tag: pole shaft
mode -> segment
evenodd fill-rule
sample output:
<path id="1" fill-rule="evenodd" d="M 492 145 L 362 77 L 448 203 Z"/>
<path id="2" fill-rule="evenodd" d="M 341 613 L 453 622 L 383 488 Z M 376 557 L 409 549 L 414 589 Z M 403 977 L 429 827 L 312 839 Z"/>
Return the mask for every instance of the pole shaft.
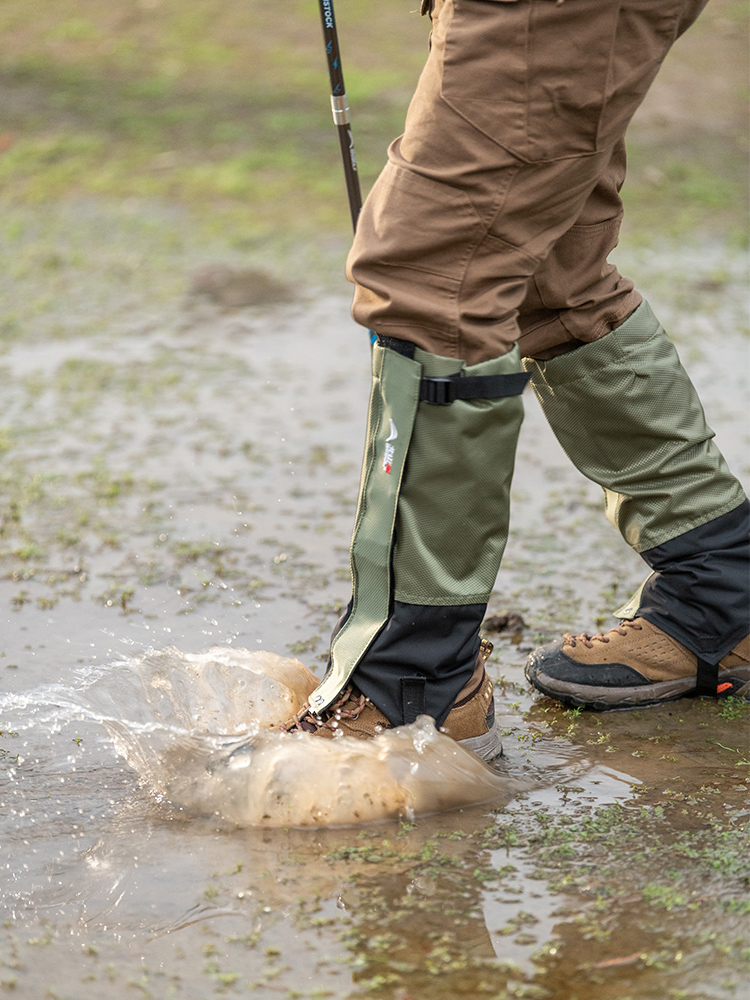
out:
<path id="1" fill-rule="evenodd" d="M 327 58 L 330 83 L 333 118 L 338 132 L 352 224 L 355 231 L 362 203 L 356 157 L 350 123 L 348 103 L 345 90 L 333 4 L 333 0 L 319 0 L 319 4 Z"/>

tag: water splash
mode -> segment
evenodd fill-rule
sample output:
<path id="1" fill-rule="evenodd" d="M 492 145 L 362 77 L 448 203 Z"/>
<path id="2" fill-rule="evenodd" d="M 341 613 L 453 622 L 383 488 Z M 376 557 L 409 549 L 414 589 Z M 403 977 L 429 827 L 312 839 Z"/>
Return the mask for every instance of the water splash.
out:
<path id="1" fill-rule="evenodd" d="M 319 682 L 299 660 L 261 651 L 254 652 L 226 647 L 214 647 L 204 654 L 183 653 L 173 646 L 132 659 L 125 659 L 107 669 L 88 687 L 86 700 L 90 707 L 101 712 L 103 718 L 122 719 L 138 725 L 156 724 L 162 727 L 208 734 L 246 733 L 250 724 L 265 728 L 289 718 L 299 710 Z"/>
<path id="2" fill-rule="evenodd" d="M 299 711 L 318 681 L 300 661 L 269 653 L 217 647 L 202 655 L 185 654 L 172 647 L 111 666 L 84 693 L 88 710 L 106 726 L 119 752 L 158 799 L 189 815 L 212 815 L 239 826 L 334 826 L 432 813 L 495 799 L 509 792 L 509 781 L 437 730 L 428 716 L 367 741 L 344 737 L 326 740 L 303 733 L 288 734 L 272 728 Z"/>

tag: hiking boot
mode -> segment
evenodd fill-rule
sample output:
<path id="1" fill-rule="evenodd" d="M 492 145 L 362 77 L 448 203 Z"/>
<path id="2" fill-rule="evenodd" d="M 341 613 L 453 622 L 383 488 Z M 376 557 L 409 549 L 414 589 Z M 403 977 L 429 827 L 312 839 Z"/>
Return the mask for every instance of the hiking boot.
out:
<path id="1" fill-rule="evenodd" d="M 502 755 L 499 726 L 495 718 L 492 682 L 486 674 L 485 663 L 492 651 L 493 644 L 483 638 L 473 675 L 460 693 L 440 730 L 488 763 Z M 327 739 L 348 736 L 360 739 L 370 739 L 393 727 L 383 713 L 353 685 L 349 685 L 321 718 L 315 715 L 307 707 L 282 727 L 286 732 L 303 731 Z"/>
<path id="2" fill-rule="evenodd" d="M 539 648 L 530 655 L 525 670 L 527 680 L 540 691 L 567 704 L 601 710 L 644 706 L 677 699 L 695 692 L 698 675 L 698 656 L 642 617 L 631 621 L 625 621 L 605 634 L 573 636 L 567 633 L 562 639 Z M 723 658 L 718 665 L 717 696 L 736 695 L 750 697 L 750 635 Z"/>
<path id="3" fill-rule="evenodd" d="M 445 733 L 486 762 L 490 762 L 501 756 L 503 752 L 500 736 L 500 728 L 495 716 L 493 692 L 495 687 L 485 671 L 485 664 L 493 648 L 492 643 L 483 638 L 477 663 L 472 677 L 459 694 L 440 731 Z"/>

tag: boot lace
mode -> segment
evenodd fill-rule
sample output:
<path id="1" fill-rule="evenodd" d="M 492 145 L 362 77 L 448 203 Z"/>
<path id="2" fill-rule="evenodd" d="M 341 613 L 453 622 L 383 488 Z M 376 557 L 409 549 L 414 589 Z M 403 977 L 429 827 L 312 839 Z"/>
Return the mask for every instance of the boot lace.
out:
<path id="1" fill-rule="evenodd" d="M 370 701 L 360 692 L 351 686 L 345 688 L 337 700 L 329 708 L 325 719 L 321 719 L 313 714 L 306 706 L 283 727 L 288 733 L 296 730 L 313 733 L 324 727 L 335 732 L 339 727 L 341 720 L 356 720 Z"/>
<path id="2" fill-rule="evenodd" d="M 574 648 L 579 642 L 588 648 L 592 648 L 595 642 L 609 643 L 611 640 L 611 634 L 616 633 L 622 636 L 626 636 L 629 629 L 640 630 L 644 627 L 640 622 L 636 621 L 623 620 L 620 625 L 613 628 L 606 634 L 600 632 L 595 635 L 590 635 L 585 632 L 576 636 L 566 632 L 563 637 L 563 645 L 568 645 Z"/>

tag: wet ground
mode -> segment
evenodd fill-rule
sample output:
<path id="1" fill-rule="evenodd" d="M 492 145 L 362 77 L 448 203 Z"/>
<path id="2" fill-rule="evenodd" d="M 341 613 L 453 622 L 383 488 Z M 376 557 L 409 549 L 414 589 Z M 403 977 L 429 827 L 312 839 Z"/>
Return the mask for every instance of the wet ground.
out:
<path id="1" fill-rule="evenodd" d="M 529 393 L 514 485 L 512 535 L 488 613 L 521 615 L 523 628 L 496 635 L 491 663 L 506 752 L 494 801 L 448 813 L 338 829 L 245 828 L 168 804 L 117 755 L 109 731 L 77 706 L 92 683 L 112 670 L 133 671 L 151 649 L 203 653 L 213 645 L 296 656 L 321 675 L 331 627 L 348 596 L 347 541 L 354 507 L 369 381 L 367 337 L 350 322 L 345 292 L 310 291 L 271 306 L 229 307 L 206 294 L 185 294 L 196 267 L 227 258 L 221 245 L 194 248 L 178 212 L 130 203 L 114 209 L 87 202 L 44 214 L 27 208 L 5 217 L 2 236 L 12 264 L 0 278 L 17 307 L 4 315 L 0 359 L 0 779 L 3 923 L 0 929 L 0 989 L 25 1000 L 146 997 L 427 998 L 704 998 L 745 996 L 750 965 L 747 822 L 750 757 L 747 707 L 690 700 L 630 713 L 590 714 L 567 710 L 530 692 L 522 677 L 527 650 L 567 630 L 599 629 L 644 576 L 644 567 L 616 536 L 602 514 L 598 489 L 582 479 L 562 454 Z M 742 481 L 750 483 L 747 422 L 748 354 L 745 253 L 722 245 L 646 247 L 621 258 L 668 328 L 698 387 L 720 444 Z"/>

